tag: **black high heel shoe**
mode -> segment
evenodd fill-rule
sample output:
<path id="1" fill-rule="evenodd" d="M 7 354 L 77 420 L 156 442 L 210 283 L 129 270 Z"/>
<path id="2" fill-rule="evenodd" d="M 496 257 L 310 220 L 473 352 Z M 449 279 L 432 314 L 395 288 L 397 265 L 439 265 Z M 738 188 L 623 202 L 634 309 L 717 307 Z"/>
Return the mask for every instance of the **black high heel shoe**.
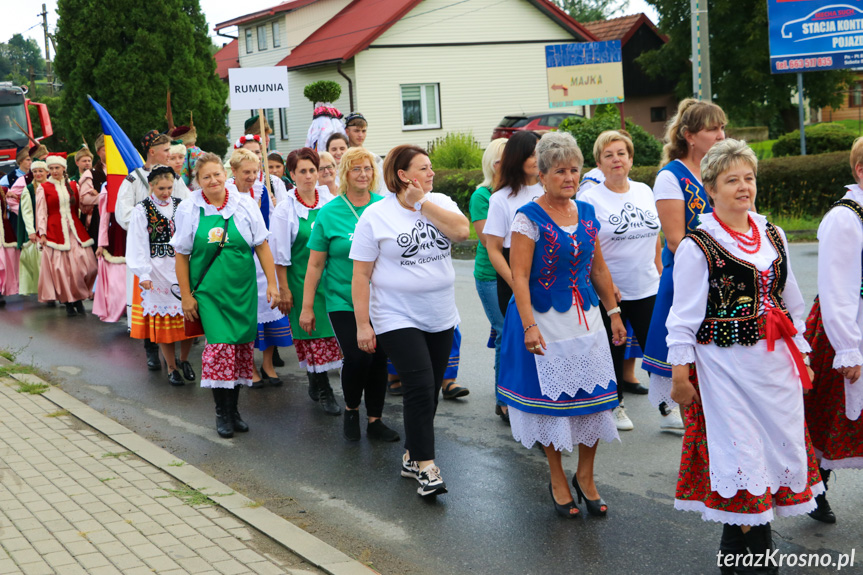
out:
<path id="1" fill-rule="evenodd" d="M 581 513 L 571 513 L 571 509 L 578 509 L 574 500 L 566 504 L 560 504 L 555 500 L 551 482 L 549 484 L 549 490 L 555 510 L 561 517 L 570 519 L 579 517 Z"/>
<path id="2" fill-rule="evenodd" d="M 584 499 L 586 506 L 589 515 L 600 516 L 604 516 L 607 514 L 608 506 L 601 497 L 599 499 L 593 500 L 588 499 L 584 494 L 578 482 L 575 473 L 572 479 L 572 484 L 576 490 L 579 504 Z"/>

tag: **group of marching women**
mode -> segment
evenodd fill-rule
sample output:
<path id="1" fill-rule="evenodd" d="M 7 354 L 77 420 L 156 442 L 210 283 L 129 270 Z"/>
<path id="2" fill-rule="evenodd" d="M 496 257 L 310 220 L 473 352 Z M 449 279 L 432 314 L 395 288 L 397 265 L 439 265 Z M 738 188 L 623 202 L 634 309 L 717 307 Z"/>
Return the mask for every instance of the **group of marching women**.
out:
<path id="1" fill-rule="evenodd" d="M 495 377 L 499 414 L 506 413 L 514 438 L 529 448 L 538 442 L 545 451 L 550 469 L 549 491 L 556 512 L 566 518 L 578 517 L 583 499 L 590 515 L 606 515 L 608 508 L 593 480 L 594 459 L 599 439 L 611 441 L 633 426 L 623 410 L 623 391 L 646 394 L 662 416 L 661 428 L 685 430 L 674 507 L 699 512 L 704 519 L 723 523 L 720 564 L 724 573 L 735 573 L 772 548 L 770 524 L 774 518 L 804 514 L 831 524 L 836 520 L 825 495 L 830 470 L 863 467 L 863 389 L 859 381 L 863 356 L 863 137 L 850 152 L 856 183 L 824 218 L 819 229 L 819 296 L 806 322 L 807 307 L 793 273 L 785 233 L 757 212 L 757 157 L 744 142 L 724 138 L 725 114 L 716 104 L 685 99 L 667 128 L 663 162 L 653 189 L 627 178 L 636 152 L 626 131 L 608 131 L 597 137 L 592 154 L 598 168 L 583 176 L 583 154 L 571 135 L 518 133 L 508 140 L 492 142 L 482 159 L 486 180 L 471 198 L 471 216 L 481 241 L 475 268 L 477 290 L 496 337 Z M 643 366 L 651 373 L 649 391 L 626 381 L 623 368 L 627 341 L 633 334 L 643 347 Z M 561 452 L 579 447 L 574 499 L 562 466 Z M 775 573 L 779 568 L 770 564 L 753 572 Z"/>

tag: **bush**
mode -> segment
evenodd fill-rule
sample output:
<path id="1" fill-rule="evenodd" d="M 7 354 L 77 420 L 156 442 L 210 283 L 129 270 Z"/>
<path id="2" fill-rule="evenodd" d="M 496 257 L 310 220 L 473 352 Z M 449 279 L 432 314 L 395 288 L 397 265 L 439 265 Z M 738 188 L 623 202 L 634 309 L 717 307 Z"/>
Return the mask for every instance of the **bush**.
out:
<path id="1" fill-rule="evenodd" d="M 807 216 L 819 218 L 825 214 L 832 204 L 840 199 L 845 193 L 844 186 L 854 182 L 849 163 L 850 152 L 846 151 L 805 157 L 805 161 L 801 156 L 773 158 L 759 162 L 756 205 L 759 213 L 768 213 L 774 216 L 800 217 Z M 658 168 L 654 167 L 632 168 L 630 175 L 631 179 L 653 186 Z"/>
<path id="2" fill-rule="evenodd" d="M 334 103 L 341 96 L 341 87 L 337 82 L 326 80 L 320 80 L 304 86 L 304 96 L 314 104 L 321 103 Z"/>
<path id="3" fill-rule="evenodd" d="M 856 137 L 856 133 L 849 130 L 842 124 L 834 123 L 822 123 L 805 127 L 807 154 L 813 155 L 833 152 L 846 151 L 850 149 Z M 773 157 L 800 155 L 800 130 L 795 131 L 782 135 L 773 146 Z"/>
<path id="4" fill-rule="evenodd" d="M 464 214 L 469 212 L 469 206 L 470 196 L 484 179 L 482 169 L 462 170 L 435 169 L 434 191 L 445 194 L 455 201 Z"/>
<path id="5" fill-rule="evenodd" d="M 472 133 L 452 132 L 441 138 L 437 138 L 429 144 L 429 154 L 433 167 L 444 169 L 458 169 L 462 170 L 481 169 L 483 150 L 473 137 Z"/>
<path id="6" fill-rule="evenodd" d="M 593 145 L 600 133 L 604 131 L 621 129 L 619 115 L 614 107 L 614 112 L 599 113 L 592 118 L 586 119 L 579 117 L 569 118 L 560 124 L 559 131 L 569 131 L 576 139 L 585 157 L 585 166 L 591 166 L 595 164 L 593 156 Z M 634 149 L 634 166 L 654 166 L 658 164 L 661 157 L 662 145 L 657 139 L 642 128 L 626 119 L 626 128 L 632 138 Z"/>

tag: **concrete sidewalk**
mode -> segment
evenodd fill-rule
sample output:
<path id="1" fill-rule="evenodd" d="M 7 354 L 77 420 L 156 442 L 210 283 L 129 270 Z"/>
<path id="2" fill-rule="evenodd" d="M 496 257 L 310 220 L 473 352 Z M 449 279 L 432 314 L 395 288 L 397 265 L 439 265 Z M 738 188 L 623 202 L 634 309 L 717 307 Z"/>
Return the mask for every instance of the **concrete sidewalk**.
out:
<path id="1" fill-rule="evenodd" d="M 372 575 L 373 571 L 226 486 L 33 375 L 12 373 L 0 381 L 0 572 L 4 574 L 171 575 L 207 573 L 211 574 Z M 0 357 L 0 366 L 10 363 Z"/>

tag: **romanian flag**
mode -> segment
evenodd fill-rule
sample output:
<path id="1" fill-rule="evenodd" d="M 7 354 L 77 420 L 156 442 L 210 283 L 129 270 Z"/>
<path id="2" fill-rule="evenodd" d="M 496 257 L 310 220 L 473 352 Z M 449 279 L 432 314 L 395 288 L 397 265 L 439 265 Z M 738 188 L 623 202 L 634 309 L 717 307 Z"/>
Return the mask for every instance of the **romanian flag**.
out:
<path id="1" fill-rule="evenodd" d="M 144 164 L 143 159 L 130 140 L 109 113 L 92 98 L 88 95 L 88 99 L 99 117 L 104 135 L 104 141 L 106 153 L 106 165 L 108 199 L 107 210 L 110 214 L 114 212 L 119 189 L 123 179 L 136 169 L 142 168 Z"/>

